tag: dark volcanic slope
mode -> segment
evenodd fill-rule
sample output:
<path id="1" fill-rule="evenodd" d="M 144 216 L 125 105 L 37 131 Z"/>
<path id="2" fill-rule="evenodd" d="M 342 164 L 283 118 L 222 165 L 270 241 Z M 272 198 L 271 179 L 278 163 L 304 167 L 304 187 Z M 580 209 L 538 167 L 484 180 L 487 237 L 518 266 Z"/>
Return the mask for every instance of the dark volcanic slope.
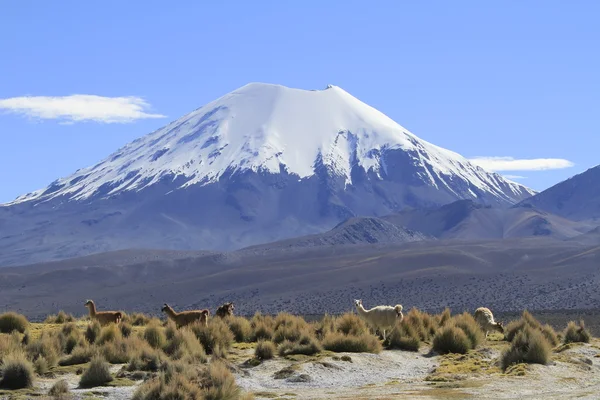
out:
<path id="1" fill-rule="evenodd" d="M 600 166 L 597 166 L 562 182 L 530 198 L 523 201 L 522 204 L 528 204 L 540 209 L 571 219 L 578 220 L 600 219 Z"/>
<path id="2" fill-rule="evenodd" d="M 383 217 L 386 221 L 439 238 L 472 239 L 496 239 L 540 236 L 551 237 L 558 239 L 566 239 L 578 236 L 587 231 L 593 226 L 588 223 L 572 221 L 550 213 L 536 209 L 527 205 L 516 206 L 508 208 L 497 208 L 478 204 L 468 200 L 462 200 L 431 210 L 409 210 Z"/>
<path id="3" fill-rule="evenodd" d="M 413 306 L 436 311 L 446 306 L 458 311 L 484 305 L 499 310 L 600 308 L 600 293 L 597 289 L 600 281 L 600 247 L 584 246 L 578 243 L 541 238 L 537 239 L 468 242 L 442 241 L 423 241 L 391 246 L 320 246 L 298 251 L 282 251 L 271 253 L 259 249 L 243 250 L 226 255 L 210 254 L 174 260 L 146 261 L 130 265 L 91 266 L 77 266 L 77 259 L 60 269 L 56 263 L 0 270 L 0 304 L 3 309 L 19 310 L 34 318 L 62 309 L 79 314 L 84 313 L 83 303 L 86 298 L 93 298 L 101 308 L 119 308 L 129 311 L 159 312 L 161 304 L 168 302 L 179 308 L 207 306 L 214 310 L 219 303 L 233 300 L 239 313 L 251 314 L 258 310 L 265 312 L 289 311 L 304 314 L 345 311 L 352 308 L 352 298 L 362 298 L 367 305 L 402 303 L 407 309 Z M 91 264 L 88 258 L 83 264 Z"/>

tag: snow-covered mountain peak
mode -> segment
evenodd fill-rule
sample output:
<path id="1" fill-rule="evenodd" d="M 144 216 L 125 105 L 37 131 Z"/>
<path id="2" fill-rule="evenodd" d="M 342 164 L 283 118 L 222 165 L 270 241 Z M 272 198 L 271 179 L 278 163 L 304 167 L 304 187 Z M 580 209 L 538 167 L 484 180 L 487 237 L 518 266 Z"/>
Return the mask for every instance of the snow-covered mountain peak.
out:
<path id="1" fill-rule="evenodd" d="M 83 169 L 68 177 L 57 180 L 47 188 L 18 198 L 13 203 L 34 200 L 45 200 L 61 196 L 74 200 L 82 200 L 95 195 L 108 196 L 124 191 L 140 190 L 165 179 L 181 178 L 179 188 L 197 184 L 204 185 L 218 180 L 227 173 L 244 170 L 277 174 L 283 169 L 301 179 L 313 176 L 318 165 L 323 165 L 334 175 L 343 177 L 347 184 L 352 184 L 351 172 L 357 165 L 380 179 L 388 173 L 384 153 L 394 150 L 404 150 L 409 156 L 413 165 L 419 168 L 419 177 L 425 184 L 455 193 L 459 197 L 477 197 L 469 185 L 504 201 L 513 202 L 517 198 L 533 194 L 529 189 L 475 166 L 458 154 L 441 148 L 422 140 L 379 111 L 357 99 L 339 87 L 330 84 L 324 90 L 301 90 L 273 84 L 250 83 L 123 147 L 95 166 Z M 469 183 L 460 193 L 448 182 L 456 178 Z"/>

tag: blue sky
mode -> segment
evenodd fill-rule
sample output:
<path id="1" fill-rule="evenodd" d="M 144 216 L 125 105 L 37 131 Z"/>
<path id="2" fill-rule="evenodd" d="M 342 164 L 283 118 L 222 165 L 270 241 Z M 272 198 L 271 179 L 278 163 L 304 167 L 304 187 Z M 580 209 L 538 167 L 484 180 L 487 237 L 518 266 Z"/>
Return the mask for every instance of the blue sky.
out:
<path id="1" fill-rule="evenodd" d="M 222 2 L 164 1 L 43 2 L 22 0 L 0 4 L 0 202 L 12 200 L 16 196 L 45 186 L 55 179 L 97 162 L 119 147 L 247 83 L 260 81 L 307 89 L 320 89 L 332 83 L 380 110 L 422 138 L 468 157 L 511 157 L 482 161 L 505 175 L 521 176 L 518 181 L 539 191 L 599 163 L 600 44 L 600 1 L 524 1 L 487 2 L 477 1 L 327 1 L 226 1 Z"/>

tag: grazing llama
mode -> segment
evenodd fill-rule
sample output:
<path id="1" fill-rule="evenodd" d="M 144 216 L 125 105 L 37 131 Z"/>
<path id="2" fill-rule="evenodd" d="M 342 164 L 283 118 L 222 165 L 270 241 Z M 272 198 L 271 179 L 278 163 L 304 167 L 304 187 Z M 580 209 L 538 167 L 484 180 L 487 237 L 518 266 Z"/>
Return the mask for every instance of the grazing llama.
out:
<path id="1" fill-rule="evenodd" d="M 122 313 L 119 311 L 107 311 L 97 312 L 95 304 L 92 300 L 87 300 L 85 305 L 89 310 L 89 315 L 92 320 L 96 320 L 102 325 L 106 325 L 112 323 L 119 324 L 122 319 Z"/>
<path id="2" fill-rule="evenodd" d="M 233 316 L 234 310 L 234 306 L 233 302 L 229 302 L 222 305 L 217 309 L 215 315 L 224 318 L 228 316 Z"/>
<path id="3" fill-rule="evenodd" d="M 489 309 L 484 307 L 481 307 L 475 310 L 474 317 L 475 319 L 485 333 L 486 339 L 489 331 L 497 331 L 504 334 L 504 328 L 501 322 L 495 322 L 494 317 L 492 313 Z"/>
<path id="4" fill-rule="evenodd" d="M 383 334 L 383 339 L 386 340 L 386 331 L 392 330 L 397 322 L 403 319 L 402 309 L 403 309 L 402 305 L 390 306 L 386 306 L 382 305 L 374 307 L 366 311 L 362 304 L 362 300 L 354 300 L 355 305 L 359 316 L 363 318 L 367 323 L 376 329 L 380 330 Z"/>
<path id="5" fill-rule="evenodd" d="M 206 309 L 200 310 L 196 310 L 177 312 L 166 303 L 162 307 L 161 311 L 167 314 L 168 318 L 169 318 L 175 322 L 178 328 L 197 322 L 207 327 L 208 322 L 208 318 L 210 314 L 210 311 Z"/>

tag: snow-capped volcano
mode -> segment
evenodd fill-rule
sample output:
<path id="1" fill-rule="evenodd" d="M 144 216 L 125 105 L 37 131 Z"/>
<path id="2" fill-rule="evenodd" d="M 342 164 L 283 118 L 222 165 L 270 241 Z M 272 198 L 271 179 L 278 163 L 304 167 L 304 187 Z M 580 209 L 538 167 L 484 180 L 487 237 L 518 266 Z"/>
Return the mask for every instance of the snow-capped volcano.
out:
<path id="1" fill-rule="evenodd" d="M 253 83 L 240 88 L 125 146 L 94 166 L 57 180 L 44 189 L 22 196 L 0 208 L 0 264 L 22 264 L 35 261 L 79 256 L 95 252 L 132 248 L 205 249 L 231 249 L 308 234 L 321 233 L 354 216 L 382 216 L 410 207 L 436 207 L 466 198 L 484 204 L 510 205 L 529 197 L 534 191 L 474 165 L 460 155 L 422 140 L 380 112 L 358 100 L 340 88 L 331 85 L 322 90 L 298 90 L 277 85 Z"/>
<path id="2" fill-rule="evenodd" d="M 164 179 L 180 178 L 174 190 L 197 184 L 206 185 L 217 181 L 226 174 L 247 170 L 278 175 L 283 170 L 299 179 L 315 176 L 317 167 L 324 166 L 334 176 L 343 178 L 345 185 L 353 185 L 352 171 L 358 167 L 378 180 L 391 173 L 385 155 L 394 150 L 403 150 L 408 156 L 408 162 L 418 169 L 415 177 L 426 185 L 453 194 L 457 197 L 512 203 L 534 194 L 532 190 L 477 167 L 458 154 L 441 148 L 420 139 L 387 116 L 357 99 L 338 87 L 330 85 L 325 90 L 307 90 L 293 89 L 278 85 L 250 83 L 127 145 L 93 167 L 82 169 L 70 176 L 56 181 L 47 188 L 18 198 L 13 203 L 35 200 L 46 200 L 64 196 L 70 200 L 84 200 L 96 195 L 106 197 L 125 191 L 139 191 Z"/>

